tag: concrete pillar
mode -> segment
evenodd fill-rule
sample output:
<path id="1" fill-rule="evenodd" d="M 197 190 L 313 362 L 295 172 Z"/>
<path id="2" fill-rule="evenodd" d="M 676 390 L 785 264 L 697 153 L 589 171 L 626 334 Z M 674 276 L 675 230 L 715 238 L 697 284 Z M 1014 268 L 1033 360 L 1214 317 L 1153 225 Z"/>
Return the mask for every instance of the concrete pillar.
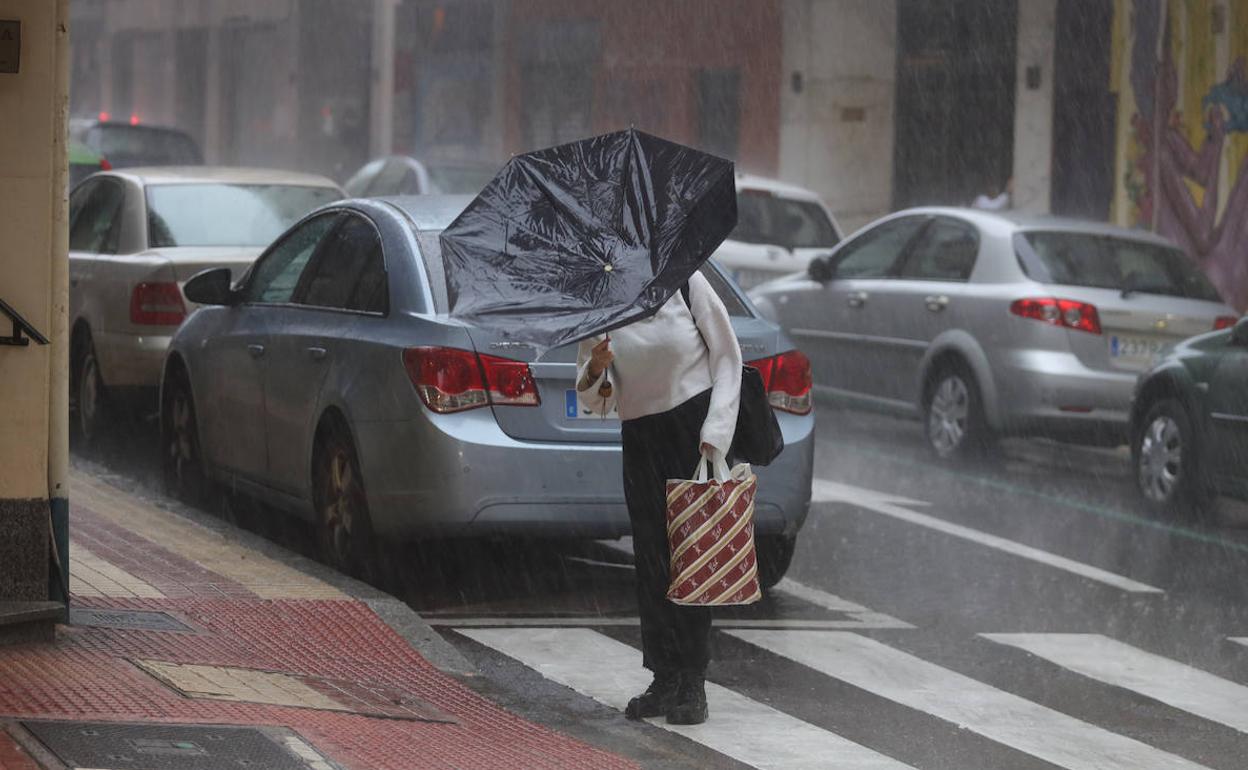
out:
<path id="1" fill-rule="evenodd" d="M 783 180 L 816 190 L 823 197 L 847 232 L 890 210 L 892 195 L 897 20 L 895 3 L 872 0 L 785 0 L 783 7 L 783 40 L 781 94 L 780 176 Z"/>
<path id="2" fill-rule="evenodd" d="M 395 63 L 395 33 L 397 0 L 374 0 L 372 60 L 372 89 L 370 99 L 370 158 L 391 154 L 393 148 Z"/>
<path id="3" fill-rule="evenodd" d="M 68 108 L 68 0 L 0 0 L 0 19 L 21 23 L 20 71 L 0 75 L 0 195 L 0 296 L 48 339 L 51 345 L 0 346 L 0 602 L 45 600 L 49 595 L 50 517 L 66 511 L 67 429 L 67 356 L 66 115 Z M 6 318 L 0 322 L 0 337 L 10 333 Z"/>
<path id="4" fill-rule="evenodd" d="M 1018 29 L 1013 181 L 1014 189 L 1012 202 L 1014 209 L 1030 213 L 1045 214 L 1050 212 L 1053 126 L 1054 62 L 1057 0 L 1027 0 L 1018 3 Z"/>

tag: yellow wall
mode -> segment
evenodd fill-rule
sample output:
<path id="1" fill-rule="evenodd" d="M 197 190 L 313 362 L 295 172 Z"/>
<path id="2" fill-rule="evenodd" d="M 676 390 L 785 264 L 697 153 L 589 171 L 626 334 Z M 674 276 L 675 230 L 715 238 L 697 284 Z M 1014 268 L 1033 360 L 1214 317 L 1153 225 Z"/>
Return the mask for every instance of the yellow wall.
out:
<path id="1" fill-rule="evenodd" d="M 58 126 L 57 67 L 58 13 L 64 6 L 52 0 L 0 0 L 0 19 L 22 21 L 21 68 L 20 74 L 0 74 L 0 296 L 25 316 L 37 328 L 51 338 L 54 325 L 53 297 L 64 297 L 62 286 L 54 292 L 54 276 L 62 276 L 53 255 L 58 214 L 57 199 L 65 193 L 58 186 L 57 164 L 63 163 L 65 148 Z M 0 498 L 48 498 L 49 426 L 53 355 L 62 355 L 61 346 L 30 346 L 25 348 L 0 346 Z M 58 312 L 65 312 L 62 299 Z"/>

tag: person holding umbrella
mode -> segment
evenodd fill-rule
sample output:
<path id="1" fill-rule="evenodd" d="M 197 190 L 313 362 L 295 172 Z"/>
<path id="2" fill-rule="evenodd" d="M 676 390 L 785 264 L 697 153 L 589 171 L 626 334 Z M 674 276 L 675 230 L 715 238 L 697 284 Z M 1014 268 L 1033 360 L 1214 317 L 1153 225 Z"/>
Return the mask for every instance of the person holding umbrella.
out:
<path id="1" fill-rule="evenodd" d="M 579 344 L 577 391 L 582 406 L 604 415 L 614 404 L 621 420 L 625 496 L 632 527 L 644 666 L 655 673 L 651 687 L 630 701 L 625 714 L 633 720 L 663 715 L 673 724 L 699 724 L 708 718 L 703 678 L 709 659 L 710 608 L 678 605 L 668 600 L 669 570 L 665 485 L 667 479 L 686 477 L 702 456 L 727 458 L 736 425 L 740 394 L 742 355 L 726 309 L 706 278 L 696 272 L 688 283 L 688 306 L 680 293 L 668 300 L 655 315 L 612 332 L 609 338 L 596 336 Z"/>
<path id="2" fill-rule="evenodd" d="M 549 349 L 578 342 L 577 400 L 605 418 L 613 405 L 621 418 L 624 493 L 633 531 L 644 666 L 655 673 L 651 687 L 630 701 L 625 714 L 634 719 L 665 715 L 672 724 L 699 724 L 707 719 L 704 677 L 709 657 L 710 609 L 676 604 L 667 599 L 670 560 L 666 526 L 666 480 L 686 477 L 701 459 L 728 459 L 736 428 L 742 381 L 742 355 L 724 304 L 698 269 L 735 226 L 737 213 L 732 162 L 631 129 L 513 157 L 440 237 L 451 314 L 497 335 L 507 349 L 532 348 L 538 358 Z"/>

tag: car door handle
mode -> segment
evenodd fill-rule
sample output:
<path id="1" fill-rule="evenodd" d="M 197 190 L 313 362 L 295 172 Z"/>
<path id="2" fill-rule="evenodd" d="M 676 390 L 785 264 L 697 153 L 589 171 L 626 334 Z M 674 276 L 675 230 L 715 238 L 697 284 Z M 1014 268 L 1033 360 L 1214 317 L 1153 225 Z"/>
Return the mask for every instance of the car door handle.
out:
<path id="1" fill-rule="evenodd" d="M 254 358 L 259 358 L 265 353 L 265 346 L 260 344 L 248 344 L 247 349 L 250 355 Z"/>
<path id="2" fill-rule="evenodd" d="M 949 297 L 942 295 L 930 295 L 925 298 L 925 302 L 928 310 L 932 312 L 939 312 L 944 310 L 949 304 Z"/>
<path id="3" fill-rule="evenodd" d="M 327 350 L 322 347 L 309 347 L 305 349 L 307 353 L 313 360 L 323 360 L 327 354 Z"/>
<path id="4" fill-rule="evenodd" d="M 866 304 L 868 297 L 868 293 L 861 291 L 852 292 L 847 295 L 847 304 L 853 308 L 861 308 Z"/>

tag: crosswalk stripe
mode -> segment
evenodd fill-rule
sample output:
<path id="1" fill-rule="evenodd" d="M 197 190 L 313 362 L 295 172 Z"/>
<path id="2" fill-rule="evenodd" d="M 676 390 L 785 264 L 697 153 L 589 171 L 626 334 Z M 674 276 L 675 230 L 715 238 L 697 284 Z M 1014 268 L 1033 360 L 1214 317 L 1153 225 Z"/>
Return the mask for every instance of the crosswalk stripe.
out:
<path id="1" fill-rule="evenodd" d="M 733 630 L 726 633 L 879 696 L 943 719 L 997 742 L 1070 770 L 1193 770 L 1201 765 L 1044 707 L 855 633 L 831 631 L 791 631 Z"/>
<path id="2" fill-rule="evenodd" d="M 795 770 L 834 768 L 841 770 L 900 770 L 911 767 L 828 731 L 785 714 L 731 690 L 708 682 L 706 688 L 711 719 L 698 726 L 669 726 L 662 718 L 650 720 L 651 724 L 689 738 L 716 751 L 757 768 Z M 629 698 L 647 687 L 651 676 L 642 668 L 640 651 L 592 630 L 583 628 L 551 629 L 519 628 L 515 629 L 460 629 L 459 633 L 519 661 L 552 680 L 611 707 L 623 710 Z"/>
<path id="3" fill-rule="evenodd" d="M 915 626 L 883 613 L 877 612 L 833 594 L 796 581 L 785 576 L 771 591 L 784 593 L 828 610 L 845 614 L 855 619 L 861 627 L 882 628 L 900 628 L 909 629 Z"/>
<path id="4" fill-rule="evenodd" d="M 1248 637 L 1227 637 L 1231 641 L 1248 647 Z"/>
<path id="5" fill-rule="evenodd" d="M 1230 681 L 1159 655 L 1147 652 L 1099 634 L 1006 634 L 980 634 L 989 640 L 1021 649 L 1092 679 L 1141 694 L 1200 717 L 1248 732 L 1248 687 Z"/>
<path id="6" fill-rule="evenodd" d="M 1075 560 L 923 513 L 913 511 L 903 508 L 896 497 L 872 490 L 832 481 L 818 479 L 813 482 L 813 502 L 847 502 L 861 509 L 884 515 L 916 525 L 921 526 L 1055 568 L 1129 592 L 1161 594 L 1164 590 Z M 906 501 L 912 505 L 921 501 Z"/>

